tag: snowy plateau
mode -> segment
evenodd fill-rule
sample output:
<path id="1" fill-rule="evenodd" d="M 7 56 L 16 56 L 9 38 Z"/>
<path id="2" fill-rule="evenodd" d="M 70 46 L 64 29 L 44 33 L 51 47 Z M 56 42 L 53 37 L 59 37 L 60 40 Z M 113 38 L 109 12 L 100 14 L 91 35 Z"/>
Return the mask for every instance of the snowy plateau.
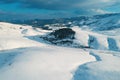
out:
<path id="1" fill-rule="evenodd" d="M 79 27 L 80 26 L 75 26 L 68 28 L 66 27 L 54 30 L 45 30 L 40 28 L 36 28 L 31 26 L 27 26 L 9 23 L 4 22 L 0 22 L 0 80 L 120 80 L 120 28 L 116 27 L 118 28 L 108 30 L 90 30 L 92 29 L 87 26 Z M 107 22 L 107 19 L 105 19 L 100 21 L 103 23 Z M 93 26 L 96 29 L 98 24 L 97 24 Z M 116 25 L 118 26 L 120 21 L 120 19 Z M 104 28 L 103 26 L 102 24 L 102 29 Z"/>

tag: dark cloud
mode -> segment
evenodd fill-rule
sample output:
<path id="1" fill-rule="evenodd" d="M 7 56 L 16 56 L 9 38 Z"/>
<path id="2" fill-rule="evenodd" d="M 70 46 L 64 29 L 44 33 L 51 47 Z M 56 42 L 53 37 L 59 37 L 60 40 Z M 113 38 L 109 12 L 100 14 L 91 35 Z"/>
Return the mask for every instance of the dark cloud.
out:
<path id="1" fill-rule="evenodd" d="M 99 8 L 103 8 L 103 7 L 112 5 L 118 2 L 120 2 L 119 0 L 113 0 L 115 1 L 111 0 L 0 0 L 0 2 L 5 3 L 20 3 L 22 7 L 30 8 L 45 9 L 52 10 L 56 10 L 71 9 L 86 9 Z"/>
<path id="2" fill-rule="evenodd" d="M 1 3 L 12 3 L 16 2 L 16 0 L 0 0 Z"/>
<path id="3" fill-rule="evenodd" d="M 59 0 L 1 0 L 0 2 L 5 3 L 20 3 L 22 7 L 31 8 L 44 9 L 55 10 L 59 10 L 72 8 L 76 7 L 73 5 L 75 5 L 77 1 L 80 1 L 78 0 L 75 1 L 71 0 L 67 0 L 63 1 Z"/>
<path id="4" fill-rule="evenodd" d="M 104 10 L 104 8 L 109 7 L 116 5 L 119 5 L 120 4 L 120 0 L 0 0 L 0 4 L 9 4 L 13 3 L 12 6 L 15 3 L 19 4 L 15 6 L 16 8 L 12 10 L 8 10 L 8 9 L 10 8 L 6 7 L 8 11 L 9 12 L 0 11 L 0 19 L 5 18 L 14 19 L 18 19 L 27 18 L 25 19 L 32 18 L 52 18 L 63 17 L 67 17 L 81 15 L 88 15 L 99 14 L 108 13 L 108 12 Z M 40 11 L 42 9 L 47 11 L 46 13 L 42 13 L 42 14 L 36 11 L 36 12 L 30 13 L 28 16 L 28 13 L 22 14 L 20 14 L 16 11 L 14 10 L 17 9 L 24 9 L 23 11 L 19 10 L 22 12 L 20 13 L 24 13 L 25 9 L 26 8 L 27 8 L 32 11 L 33 10 L 34 12 L 34 8 L 36 10 L 36 9 Z M 34 13 L 38 13 L 36 14 L 34 16 Z M 10 13 L 13 12 L 15 13 Z M 4 11 L 4 8 L 3 9 Z"/>
<path id="5" fill-rule="evenodd" d="M 66 17 L 77 16 L 75 14 L 67 12 L 62 11 L 61 13 L 61 11 L 59 12 L 45 13 L 44 14 L 42 13 L 35 14 L 29 13 L 31 14 L 25 13 L 19 13 L 11 12 L 7 11 L 9 12 L 1 10 L 0 11 L 0 22 L 2 20 L 3 21 L 16 20 L 20 20 L 33 19 L 45 19 L 58 18 L 62 18 Z"/>
<path id="6" fill-rule="evenodd" d="M 5 12 L 1 10 L 0 9 L 0 14 L 4 14 Z"/>

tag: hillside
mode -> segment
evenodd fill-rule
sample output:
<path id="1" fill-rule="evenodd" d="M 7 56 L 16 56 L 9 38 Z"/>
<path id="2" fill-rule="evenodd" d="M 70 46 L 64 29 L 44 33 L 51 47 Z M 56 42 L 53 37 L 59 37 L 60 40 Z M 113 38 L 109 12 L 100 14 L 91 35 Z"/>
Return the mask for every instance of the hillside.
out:
<path id="1" fill-rule="evenodd" d="M 48 30 L 44 30 L 43 28 L 39 28 L 30 26 L 26 26 L 13 24 L 10 23 L 0 22 L 0 80 L 95 80 L 119 80 L 120 78 L 120 68 L 119 70 L 120 64 L 120 43 L 119 29 L 105 30 L 94 31 L 89 28 L 90 27 L 84 28 L 79 26 L 67 27 L 54 27 L 54 29 Z"/>
<path id="2" fill-rule="evenodd" d="M 120 28 L 120 13 L 113 13 L 111 14 L 96 15 L 92 16 L 85 16 L 75 17 L 67 18 L 51 19 L 42 19 L 26 20 L 19 20 L 7 21 L 9 22 L 17 24 L 25 24 L 30 25 L 34 27 L 39 27 L 44 28 L 46 24 L 47 25 L 54 25 L 54 24 L 60 27 L 61 26 L 65 26 L 69 27 L 78 26 L 83 27 L 81 28 L 86 29 L 86 27 L 94 31 L 99 31 L 110 30 L 118 28 Z"/>

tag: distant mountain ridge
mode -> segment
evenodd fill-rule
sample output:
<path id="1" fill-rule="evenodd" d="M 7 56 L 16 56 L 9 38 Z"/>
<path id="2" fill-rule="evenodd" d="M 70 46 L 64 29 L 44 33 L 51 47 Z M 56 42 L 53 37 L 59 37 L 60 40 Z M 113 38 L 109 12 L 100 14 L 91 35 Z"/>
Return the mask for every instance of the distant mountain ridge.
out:
<path id="1" fill-rule="evenodd" d="M 56 24 L 59 25 L 60 28 L 62 24 L 63 26 L 67 27 L 70 27 L 77 26 L 85 28 L 84 27 L 84 26 L 88 26 L 86 27 L 94 31 L 98 31 L 111 30 L 116 28 L 120 28 L 120 13 L 114 13 L 112 14 L 104 14 L 100 15 L 88 16 L 83 16 L 77 17 L 67 18 L 51 19 L 42 19 L 26 20 L 19 20 L 9 21 L 12 23 L 19 24 L 30 25 L 34 27 L 42 27 L 42 28 L 46 26 L 44 25 L 51 25 L 52 27 L 52 24 Z"/>

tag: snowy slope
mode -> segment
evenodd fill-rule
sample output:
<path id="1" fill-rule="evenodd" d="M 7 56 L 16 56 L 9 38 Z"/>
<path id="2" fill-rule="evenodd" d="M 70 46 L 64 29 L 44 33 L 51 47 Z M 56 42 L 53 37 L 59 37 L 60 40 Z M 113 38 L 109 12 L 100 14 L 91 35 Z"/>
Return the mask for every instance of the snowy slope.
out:
<path id="1" fill-rule="evenodd" d="M 34 29 L 30 26 L 15 25 L 13 24 L 0 22 L 0 50 L 10 49 L 24 47 L 39 46 L 44 46 L 44 44 L 41 44 L 37 42 L 30 40 L 24 37 L 25 36 L 31 36 L 40 34 L 44 34 L 45 31 L 43 30 L 37 29 L 39 30 L 32 30 Z"/>
<path id="2" fill-rule="evenodd" d="M 88 46 L 94 49 L 107 50 L 119 51 L 120 49 L 120 38 L 119 33 L 120 35 L 119 29 L 106 31 L 101 31 L 95 32 L 83 30 L 76 26 L 76 27 L 71 28 L 76 32 L 76 41 L 82 45 Z"/>
<path id="3" fill-rule="evenodd" d="M 14 58 L 14 62 L 13 59 L 11 64 L 11 59 L 10 60 L 6 62 L 2 61 L 3 62 L 9 64 L 10 64 L 10 65 L 2 67 L 0 70 L 0 79 L 3 80 L 14 80 L 12 79 L 19 80 L 70 80 L 73 76 L 72 77 L 72 72 L 80 65 L 86 63 L 86 62 L 95 61 L 95 58 L 92 56 L 88 54 L 90 53 L 83 50 L 79 49 L 66 48 L 54 47 L 51 46 L 51 48 L 40 48 L 42 47 L 36 48 L 38 47 L 22 49 L 17 49 L 17 52 L 16 49 L 11 52 L 1 52 L 0 55 L 4 55 L 9 53 L 9 55 L 14 53 L 19 54 Z M 8 58 L 3 56 L 5 61 L 5 59 L 7 59 Z M 1 59 L 0 61 L 1 62 Z"/>
<path id="4" fill-rule="evenodd" d="M 115 29 L 120 28 L 120 13 L 112 13 L 114 14 L 109 14 L 97 15 L 89 17 L 86 17 L 85 19 L 78 21 L 75 22 L 75 24 L 76 24 L 84 29 L 87 29 L 88 28 L 92 30 L 93 31 L 102 31 L 111 30 Z M 84 27 L 85 26 L 87 27 Z"/>
<path id="5" fill-rule="evenodd" d="M 14 80 L 12 79 L 19 80 L 41 80 L 39 79 L 48 80 L 48 79 L 55 80 L 70 80 L 72 77 L 72 71 L 81 64 L 83 64 L 87 62 L 93 61 L 96 59 L 92 56 L 88 54 L 90 53 L 80 49 L 65 48 L 52 46 L 42 43 L 42 41 L 38 42 L 38 40 L 42 40 L 36 35 L 42 35 L 49 32 L 50 31 L 40 30 L 42 29 L 33 28 L 29 26 L 16 25 L 14 24 L 0 22 L 0 49 L 1 47 L 0 56 L 0 80 Z"/>
<path id="6" fill-rule="evenodd" d="M 113 14 L 115 15 L 111 15 L 107 17 L 102 18 L 98 19 L 100 18 L 96 19 L 96 23 L 94 24 L 89 25 L 92 26 L 93 26 L 94 31 L 97 30 L 97 31 L 102 30 L 100 31 L 105 30 L 112 30 L 118 28 L 120 28 L 119 24 L 120 26 L 119 20 L 120 22 L 120 14 Z M 97 26 L 97 27 L 96 28 L 96 26 Z"/>
<path id="7" fill-rule="evenodd" d="M 0 80 L 82 80 L 80 79 L 87 80 L 120 80 L 120 53 L 119 51 L 120 47 L 120 43 L 119 30 L 100 31 L 96 32 L 89 31 L 85 30 L 82 29 L 77 26 L 75 26 L 71 28 L 75 33 L 74 37 L 73 42 L 79 45 L 86 46 L 90 47 L 88 48 L 71 48 L 69 47 L 74 45 L 72 44 L 68 45 L 70 46 L 63 47 L 64 45 L 62 47 L 48 44 L 48 42 L 44 41 L 41 37 L 42 35 L 46 36 L 50 33 L 54 31 L 50 30 L 52 31 L 43 30 L 39 28 L 32 28 L 31 26 L 27 26 L 12 24 L 8 23 L 0 22 Z M 113 33 L 111 36 L 111 32 Z"/>
<path id="8" fill-rule="evenodd" d="M 79 67 L 78 68 L 74 74 L 74 80 L 118 80 L 120 79 L 119 75 L 120 77 L 120 63 L 119 65 L 120 61 L 120 57 L 118 57 L 118 55 L 120 56 L 120 52 L 116 53 L 116 52 L 100 51 L 96 51 L 92 50 L 90 54 L 94 56 L 95 56 L 97 61 L 91 62 L 92 63 L 87 63 L 83 65 L 82 65 Z"/>
<path id="9" fill-rule="evenodd" d="M 100 50 L 109 50 L 116 51 L 120 51 L 120 35 L 119 37 L 120 32 L 119 32 L 117 28 L 117 30 L 101 31 L 95 32 L 88 30 L 84 30 L 78 26 L 75 26 L 70 29 L 74 30 L 72 31 L 75 32 L 75 36 L 74 33 L 73 35 L 71 30 L 71 32 L 67 31 L 67 30 L 65 31 L 70 33 L 68 34 L 71 34 L 71 36 L 69 36 L 63 39 L 61 37 L 61 39 L 56 37 L 57 34 L 57 36 L 61 36 L 65 35 L 64 31 L 63 33 L 58 33 L 54 34 L 52 31 L 51 33 L 46 35 L 46 33 L 43 38 L 46 41 L 50 42 L 51 44 L 70 47 L 80 48 L 80 47 L 84 48 L 88 48 Z M 60 30 L 62 30 L 60 29 L 57 31 L 55 32 L 58 32 Z M 111 32 L 113 32 L 112 36 L 111 33 Z M 64 30 L 67 28 L 63 28 Z M 53 34 L 55 35 L 50 35 Z M 68 29 L 69 31 L 69 28 Z M 72 37 L 74 38 L 71 38 Z"/>

